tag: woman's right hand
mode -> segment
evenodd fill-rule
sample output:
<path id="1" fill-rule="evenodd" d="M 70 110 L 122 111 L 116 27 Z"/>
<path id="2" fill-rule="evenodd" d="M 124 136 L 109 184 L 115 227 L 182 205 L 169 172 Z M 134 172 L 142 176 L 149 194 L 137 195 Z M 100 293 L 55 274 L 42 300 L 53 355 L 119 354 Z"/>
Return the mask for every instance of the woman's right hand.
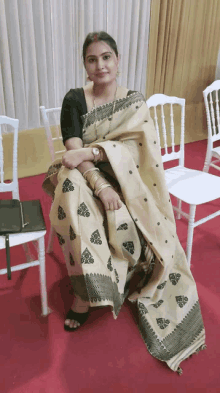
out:
<path id="1" fill-rule="evenodd" d="M 112 187 L 106 187 L 108 188 L 104 188 L 98 195 L 104 206 L 105 210 L 112 210 L 110 211 L 118 210 L 122 207 L 122 203 L 119 196 L 114 190 Z"/>

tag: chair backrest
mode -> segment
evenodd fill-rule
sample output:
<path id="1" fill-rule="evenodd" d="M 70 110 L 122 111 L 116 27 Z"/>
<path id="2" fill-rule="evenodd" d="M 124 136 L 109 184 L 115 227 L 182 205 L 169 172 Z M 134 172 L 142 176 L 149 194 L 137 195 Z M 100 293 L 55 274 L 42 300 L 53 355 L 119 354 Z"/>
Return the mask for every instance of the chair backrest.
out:
<path id="1" fill-rule="evenodd" d="M 44 106 L 40 106 L 40 111 L 42 116 L 43 124 L 45 128 L 47 140 L 51 158 L 52 162 L 56 157 L 56 155 L 66 152 L 65 148 L 60 150 L 59 148 L 60 148 L 59 144 L 61 143 L 62 139 L 61 133 L 60 130 L 60 119 L 61 107 L 47 109 L 46 110 Z"/>
<path id="2" fill-rule="evenodd" d="M 203 91 L 204 100 L 205 104 L 207 121 L 208 129 L 208 139 L 211 144 L 216 141 L 220 139 L 220 108 L 219 104 L 220 98 L 220 80 L 216 80 L 209 86 Z"/>
<path id="3" fill-rule="evenodd" d="M 154 108 L 154 122 L 160 147 L 161 147 L 160 134 L 161 133 L 163 140 L 164 154 L 162 154 L 162 158 L 163 162 L 166 162 L 179 159 L 179 165 L 184 167 L 184 143 L 185 121 L 185 99 L 169 96 L 162 94 L 154 94 L 146 102 L 149 109 L 152 107 Z M 178 151 L 175 145 L 175 128 L 176 118 L 174 119 L 174 109 L 173 105 L 176 105 L 180 106 L 180 126 L 181 124 L 180 133 L 180 147 Z M 164 106 L 170 106 L 168 118 L 169 116 L 169 131 L 167 131 Z M 168 147 L 168 137 L 170 141 L 170 150 Z M 158 107 L 160 107 L 160 115 L 159 112 Z M 158 117 L 160 117 L 160 121 L 158 121 Z"/>
<path id="4" fill-rule="evenodd" d="M 12 192 L 12 195 L 14 199 L 19 199 L 18 177 L 17 170 L 17 159 L 18 137 L 18 132 L 19 120 L 17 119 L 10 118 L 6 116 L 1 115 L 0 118 L 0 192 Z M 12 181 L 9 183 L 5 183 L 4 176 L 5 178 L 4 171 L 4 153 L 6 156 L 6 152 L 4 152 L 3 145 L 3 125 L 8 125 L 12 127 L 13 129 L 13 144 L 12 165 L 13 169 L 12 174 Z"/>

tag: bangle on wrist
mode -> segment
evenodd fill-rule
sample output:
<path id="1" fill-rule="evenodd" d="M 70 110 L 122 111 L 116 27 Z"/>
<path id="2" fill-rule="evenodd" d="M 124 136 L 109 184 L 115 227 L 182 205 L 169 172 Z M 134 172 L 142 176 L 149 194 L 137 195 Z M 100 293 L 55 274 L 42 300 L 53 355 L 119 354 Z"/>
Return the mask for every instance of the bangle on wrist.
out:
<path id="1" fill-rule="evenodd" d="M 93 172 L 91 176 L 88 180 L 93 190 L 95 189 L 95 184 L 98 179 L 103 178 L 101 174 L 99 173 Z"/>
<path id="2" fill-rule="evenodd" d="M 103 178 L 103 176 L 101 174 L 99 169 L 97 168 L 90 168 L 90 169 L 85 172 L 84 172 L 83 176 L 90 185 L 93 190 L 94 190 L 96 181 L 101 178 Z"/>
<path id="3" fill-rule="evenodd" d="M 91 168 L 87 170 L 83 173 L 83 177 L 87 180 L 87 176 L 86 175 L 91 172 L 95 171 L 99 171 L 100 172 L 99 168 L 94 167 L 92 168 Z"/>
<path id="4" fill-rule="evenodd" d="M 107 183 L 101 183 L 101 185 L 94 191 L 96 192 L 94 192 L 97 197 L 98 197 L 99 193 L 104 189 L 108 187 L 112 187 L 111 184 Z"/>

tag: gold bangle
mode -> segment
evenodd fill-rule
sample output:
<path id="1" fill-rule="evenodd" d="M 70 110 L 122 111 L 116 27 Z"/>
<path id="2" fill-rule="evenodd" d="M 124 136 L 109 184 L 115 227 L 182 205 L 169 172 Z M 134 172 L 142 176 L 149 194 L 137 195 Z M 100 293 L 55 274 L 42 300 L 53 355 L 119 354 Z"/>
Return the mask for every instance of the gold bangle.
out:
<path id="1" fill-rule="evenodd" d="M 98 197 L 99 193 L 104 189 L 108 187 L 112 187 L 111 184 L 107 183 L 103 183 L 94 191 L 96 192 L 94 192 L 97 197 Z"/>
<path id="2" fill-rule="evenodd" d="M 86 174 L 87 174 L 94 171 L 99 171 L 100 172 L 99 168 L 93 167 L 87 170 L 83 173 L 83 176 L 86 180 Z"/>
<path id="3" fill-rule="evenodd" d="M 101 174 L 99 173 L 93 172 L 92 174 L 87 177 L 87 181 L 91 184 L 90 185 L 92 188 L 93 189 L 95 188 L 95 184 L 98 179 L 103 178 Z"/>

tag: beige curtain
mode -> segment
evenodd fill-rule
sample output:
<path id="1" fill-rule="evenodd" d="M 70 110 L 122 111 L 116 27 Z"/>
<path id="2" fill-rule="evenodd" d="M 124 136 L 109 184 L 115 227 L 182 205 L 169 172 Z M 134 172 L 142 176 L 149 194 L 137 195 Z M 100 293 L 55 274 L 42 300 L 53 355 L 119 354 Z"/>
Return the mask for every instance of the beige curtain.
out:
<path id="1" fill-rule="evenodd" d="M 186 129 L 185 142 L 200 140 L 207 138 L 207 132 L 204 103 L 202 91 L 215 80 L 216 67 L 220 42 L 220 0 L 152 0 L 151 7 L 150 34 L 148 57 L 146 96 L 147 98 L 156 93 L 162 93 L 187 99 L 186 100 Z"/>

